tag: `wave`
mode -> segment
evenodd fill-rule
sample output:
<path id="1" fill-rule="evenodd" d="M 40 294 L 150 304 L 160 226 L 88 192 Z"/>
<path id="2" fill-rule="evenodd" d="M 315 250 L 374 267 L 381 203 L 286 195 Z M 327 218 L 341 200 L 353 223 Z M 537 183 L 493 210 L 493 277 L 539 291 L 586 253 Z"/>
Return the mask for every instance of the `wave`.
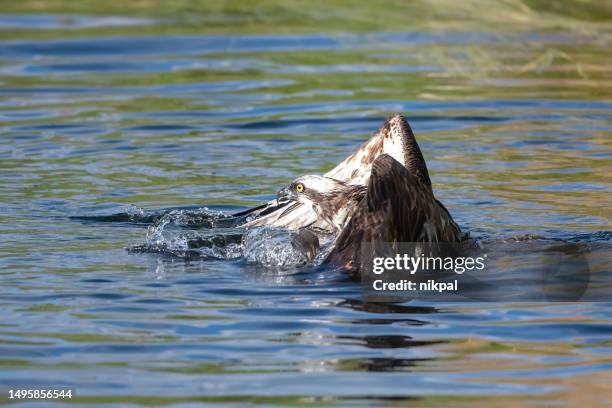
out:
<path id="1" fill-rule="evenodd" d="M 148 225 L 145 242 L 125 248 L 131 253 L 153 253 L 175 258 L 210 260 L 240 260 L 246 263 L 277 271 L 298 269 L 307 266 L 317 266 L 322 264 L 333 247 L 334 236 L 322 239 L 309 230 L 291 231 L 268 227 L 248 229 L 240 227 L 248 218 L 248 212 L 233 214 L 205 207 L 147 210 L 130 205 L 126 210 L 107 215 L 79 216 L 70 218 L 88 222 L 115 222 Z M 603 244 L 607 250 L 612 239 L 612 231 L 599 231 L 592 233 L 582 233 L 562 238 L 537 236 L 529 234 L 511 237 L 480 236 L 475 241 L 493 251 L 512 251 L 506 247 L 510 244 L 527 243 L 534 249 L 545 243 L 564 243 L 582 244 L 585 252 L 595 252 Z"/>

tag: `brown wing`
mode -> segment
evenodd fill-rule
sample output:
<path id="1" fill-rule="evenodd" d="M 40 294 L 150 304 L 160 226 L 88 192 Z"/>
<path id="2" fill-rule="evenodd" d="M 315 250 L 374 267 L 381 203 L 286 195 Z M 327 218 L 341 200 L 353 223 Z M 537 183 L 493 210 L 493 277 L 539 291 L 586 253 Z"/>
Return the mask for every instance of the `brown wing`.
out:
<path id="1" fill-rule="evenodd" d="M 366 185 L 369 179 L 374 161 L 382 154 L 388 154 L 405 167 L 425 185 L 431 189 L 431 184 L 425 162 L 415 137 L 406 119 L 401 114 L 397 113 L 387 119 L 376 133 L 356 151 L 333 169 L 326 173 L 325 176 L 356 185 Z"/>
<path id="2" fill-rule="evenodd" d="M 352 154 L 324 175 L 352 185 L 367 185 L 372 173 L 372 167 L 377 158 L 384 154 L 389 155 L 402 165 L 418 180 L 431 191 L 431 185 L 425 161 L 412 131 L 406 119 L 400 114 L 394 114 L 386 120 L 378 131 Z M 243 212 L 237 215 L 249 215 L 251 220 L 243 225 L 244 227 L 267 226 L 282 227 L 296 230 L 316 223 L 318 227 L 325 229 L 326 224 L 320 220 L 310 207 L 301 204 L 288 208 L 278 205 L 274 199 L 266 204 Z"/>
<path id="3" fill-rule="evenodd" d="M 366 195 L 351 219 L 338 237 L 327 261 L 353 271 L 360 271 L 362 259 L 361 250 L 364 244 L 414 242 L 457 242 L 461 240 L 460 229 L 444 206 L 435 199 L 430 186 L 423 183 L 421 179 L 408 170 L 389 155 L 383 154 L 374 161 Z"/>

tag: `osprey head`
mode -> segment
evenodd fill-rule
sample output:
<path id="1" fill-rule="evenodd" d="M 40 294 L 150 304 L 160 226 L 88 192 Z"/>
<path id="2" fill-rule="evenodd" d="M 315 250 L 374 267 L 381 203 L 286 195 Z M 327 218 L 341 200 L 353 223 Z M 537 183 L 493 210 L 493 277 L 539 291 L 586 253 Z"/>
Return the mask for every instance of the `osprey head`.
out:
<path id="1" fill-rule="evenodd" d="M 362 186 L 353 186 L 332 178 L 310 175 L 300 177 L 295 180 L 287 187 L 280 190 L 276 199 L 280 203 L 292 201 L 304 204 L 312 208 L 319 218 L 329 224 L 332 229 L 341 230 L 347 219 L 353 212 L 357 200 L 365 195 L 366 188 Z"/>
<path id="2" fill-rule="evenodd" d="M 315 208 L 326 199 L 339 193 L 346 189 L 346 184 L 337 180 L 331 178 L 313 175 L 305 175 L 296 179 L 288 186 L 282 189 L 278 192 L 277 199 L 279 203 L 294 201 L 309 205 Z"/>

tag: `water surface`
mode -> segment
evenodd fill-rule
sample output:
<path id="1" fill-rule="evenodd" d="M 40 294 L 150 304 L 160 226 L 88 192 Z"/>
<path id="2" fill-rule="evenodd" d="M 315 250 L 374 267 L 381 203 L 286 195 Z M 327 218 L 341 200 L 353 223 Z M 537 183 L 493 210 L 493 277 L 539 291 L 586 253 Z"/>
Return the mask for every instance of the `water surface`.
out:
<path id="1" fill-rule="evenodd" d="M 274 197 L 278 189 L 299 174 L 326 172 L 367 138 L 393 112 L 403 112 L 414 129 L 429 166 L 436 193 L 465 231 L 482 238 L 536 236 L 581 243 L 607 255 L 610 246 L 612 130 L 609 42 L 597 34 L 568 31 L 501 34 L 471 30 L 338 33 L 253 34 L 239 31 L 229 34 L 162 34 L 168 23 L 146 18 L 11 14 L 0 17 L 0 130 L 1 134 L 0 295 L 0 380 L 1 388 L 72 388 L 81 404 L 179 405 L 196 402 L 259 403 L 270 405 L 448 405 L 489 406 L 503 397 L 521 406 L 558 404 L 602 406 L 610 402 L 612 309 L 610 302 L 556 303 L 463 303 L 407 302 L 399 304 L 365 303 L 360 286 L 326 271 L 270 270 L 243 260 L 185 259 L 160 254 L 127 252 L 125 248 L 144 243 L 148 222 L 138 214 L 184 208 L 233 213 Z M 610 273 L 609 260 L 599 256 L 593 270 Z M 110 32 L 77 31 L 91 28 L 116 27 Z M 77 219 L 73 216 L 95 216 L 101 219 Z M 121 212 L 135 216 L 112 219 Z"/>

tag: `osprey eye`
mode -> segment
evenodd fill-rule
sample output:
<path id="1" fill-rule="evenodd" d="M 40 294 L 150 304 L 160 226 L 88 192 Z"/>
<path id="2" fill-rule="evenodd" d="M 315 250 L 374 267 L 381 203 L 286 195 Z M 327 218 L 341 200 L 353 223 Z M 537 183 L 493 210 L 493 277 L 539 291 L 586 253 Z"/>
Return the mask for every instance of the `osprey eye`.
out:
<path id="1" fill-rule="evenodd" d="M 296 192 L 300 193 L 304 191 L 305 188 L 303 184 L 302 183 L 298 183 L 295 187 Z"/>

